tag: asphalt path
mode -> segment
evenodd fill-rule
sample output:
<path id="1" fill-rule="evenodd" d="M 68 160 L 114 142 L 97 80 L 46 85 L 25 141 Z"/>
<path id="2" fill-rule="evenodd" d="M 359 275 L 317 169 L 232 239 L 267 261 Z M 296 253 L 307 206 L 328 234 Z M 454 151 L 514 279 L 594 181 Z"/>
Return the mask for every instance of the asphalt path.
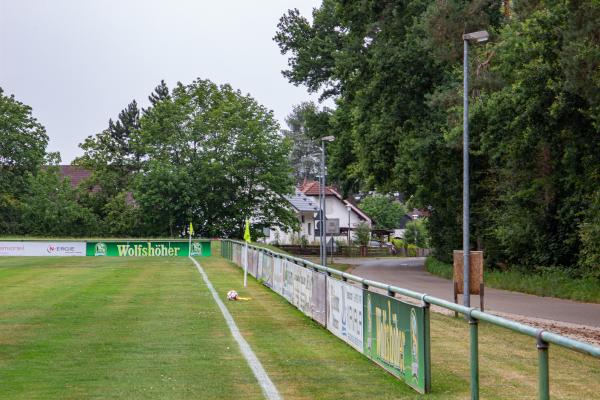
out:
<path id="1" fill-rule="evenodd" d="M 485 287 L 484 304 L 485 311 L 514 314 L 543 319 L 596 327 L 600 327 L 600 304 L 584 303 L 548 297 L 543 297 Z M 447 300 L 453 301 L 452 281 L 437 277 L 430 274 L 424 269 L 424 258 L 377 258 L 373 259 L 341 258 L 335 258 L 335 262 L 355 265 L 349 272 L 358 276 L 427 294 Z M 471 295 L 471 306 L 479 307 L 479 296 Z M 460 294 L 458 301 L 462 304 L 462 298 Z"/>

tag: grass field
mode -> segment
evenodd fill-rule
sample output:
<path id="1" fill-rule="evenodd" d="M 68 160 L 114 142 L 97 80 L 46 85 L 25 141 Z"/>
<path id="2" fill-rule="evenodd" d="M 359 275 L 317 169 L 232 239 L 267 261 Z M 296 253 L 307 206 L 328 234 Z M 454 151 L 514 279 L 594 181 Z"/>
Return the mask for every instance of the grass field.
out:
<path id="1" fill-rule="evenodd" d="M 263 396 L 230 334 L 220 313 L 191 261 L 185 258 L 0 258 L 0 399 L 60 399 L 117 398 L 137 399 L 230 398 L 257 399 Z M 458 319 L 432 314 L 433 394 L 421 397 L 302 314 L 277 295 L 250 278 L 247 290 L 241 287 L 242 271 L 218 256 L 198 258 L 218 292 L 224 297 L 228 289 L 235 289 L 252 301 L 226 303 L 240 329 L 285 399 L 411 399 L 415 398 L 450 399 L 468 398 L 467 325 Z M 483 324 L 480 330 L 481 375 L 482 399 L 536 399 L 537 360 L 534 340 Z M 553 347 L 551 351 L 551 387 L 554 398 L 596 398 L 600 390 L 600 361 Z"/>

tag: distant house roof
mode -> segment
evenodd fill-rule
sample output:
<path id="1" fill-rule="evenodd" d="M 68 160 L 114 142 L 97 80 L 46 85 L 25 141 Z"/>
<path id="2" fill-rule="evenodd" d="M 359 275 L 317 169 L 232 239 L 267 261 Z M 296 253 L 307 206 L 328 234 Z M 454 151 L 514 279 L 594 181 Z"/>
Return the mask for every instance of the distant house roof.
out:
<path id="1" fill-rule="evenodd" d="M 72 187 L 74 188 L 78 186 L 80 182 L 90 177 L 92 172 L 80 166 L 68 165 L 59 165 L 59 174 L 64 178 L 70 178 L 70 182 Z"/>
<path id="2" fill-rule="evenodd" d="M 310 212 L 314 212 L 318 210 L 318 205 L 309 197 L 308 197 L 297 188 L 294 195 L 288 195 L 284 196 L 296 210 L 303 212 L 303 211 Z"/>
<path id="3" fill-rule="evenodd" d="M 325 196 L 333 196 L 339 199 L 343 203 L 348 206 L 357 214 L 358 214 L 360 219 L 370 222 L 372 221 L 370 217 L 366 214 L 352 202 L 348 200 L 344 200 L 340 193 L 336 191 L 333 187 L 327 186 L 325 188 Z M 300 186 L 299 190 L 307 196 L 320 196 L 320 182 L 314 181 L 304 181 L 304 183 Z"/>
<path id="4" fill-rule="evenodd" d="M 413 219 L 423 218 L 427 218 L 431 216 L 431 212 L 429 210 L 425 209 L 420 209 L 414 208 L 409 214 L 411 215 Z"/>
<path id="5" fill-rule="evenodd" d="M 316 181 L 304 181 L 300 188 L 299 188 L 305 195 L 310 196 L 320 196 L 320 183 Z M 336 195 L 332 189 L 332 188 L 325 186 L 325 196 L 334 196 Z"/>

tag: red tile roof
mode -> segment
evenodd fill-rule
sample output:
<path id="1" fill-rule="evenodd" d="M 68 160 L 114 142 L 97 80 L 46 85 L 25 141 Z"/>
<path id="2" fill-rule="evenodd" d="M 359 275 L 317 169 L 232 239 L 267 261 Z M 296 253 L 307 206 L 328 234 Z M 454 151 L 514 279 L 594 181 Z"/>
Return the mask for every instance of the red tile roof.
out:
<path id="1" fill-rule="evenodd" d="M 310 196 L 320 196 L 320 183 L 316 181 L 304 181 L 300 188 L 299 188 L 305 195 Z M 325 191 L 325 196 L 336 196 L 336 194 L 332 188 L 326 186 Z"/>
<path id="2" fill-rule="evenodd" d="M 70 182 L 72 187 L 74 188 L 78 186 L 80 182 L 90 177 L 91 171 L 79 166 L 67 165 L 59 165 L 59 174 L 64 178 L 70 178 Z"/>

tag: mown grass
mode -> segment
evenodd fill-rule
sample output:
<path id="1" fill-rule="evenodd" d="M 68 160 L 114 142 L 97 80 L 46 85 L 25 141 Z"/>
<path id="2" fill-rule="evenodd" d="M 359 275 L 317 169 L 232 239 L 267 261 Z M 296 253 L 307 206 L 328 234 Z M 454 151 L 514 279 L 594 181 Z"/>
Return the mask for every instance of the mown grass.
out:
<path id="1" fill-rule="evenodd" d="M 537 271 L 528 271 L 515 268 L 507 271 L 485 271 L 484 279 L 486 286 L 496 288 L 549 297 L 554 297 L 586 302 L 600 303 L 600 280 L 593 277 L 575 277 L 564 271 L 557 269 L 544 269 Z M 427 271 L 434 275 L 447 279 L 452 279 L 452 265 L 440 261 L 430 256 L 425 265 Z"/>
<path id="2" fill-rule="evenodd" d="M 0 261 L 0 392 L 1 399 L 75 399 L 112 398 L 135 399 L 234 398 L 240 396 L 253 399 L 263 398 L 250 370 L 231 336 L 219 310 L 187 258 L 44 258 L 38 257 L 24 258 L 2 257 Z"/>

